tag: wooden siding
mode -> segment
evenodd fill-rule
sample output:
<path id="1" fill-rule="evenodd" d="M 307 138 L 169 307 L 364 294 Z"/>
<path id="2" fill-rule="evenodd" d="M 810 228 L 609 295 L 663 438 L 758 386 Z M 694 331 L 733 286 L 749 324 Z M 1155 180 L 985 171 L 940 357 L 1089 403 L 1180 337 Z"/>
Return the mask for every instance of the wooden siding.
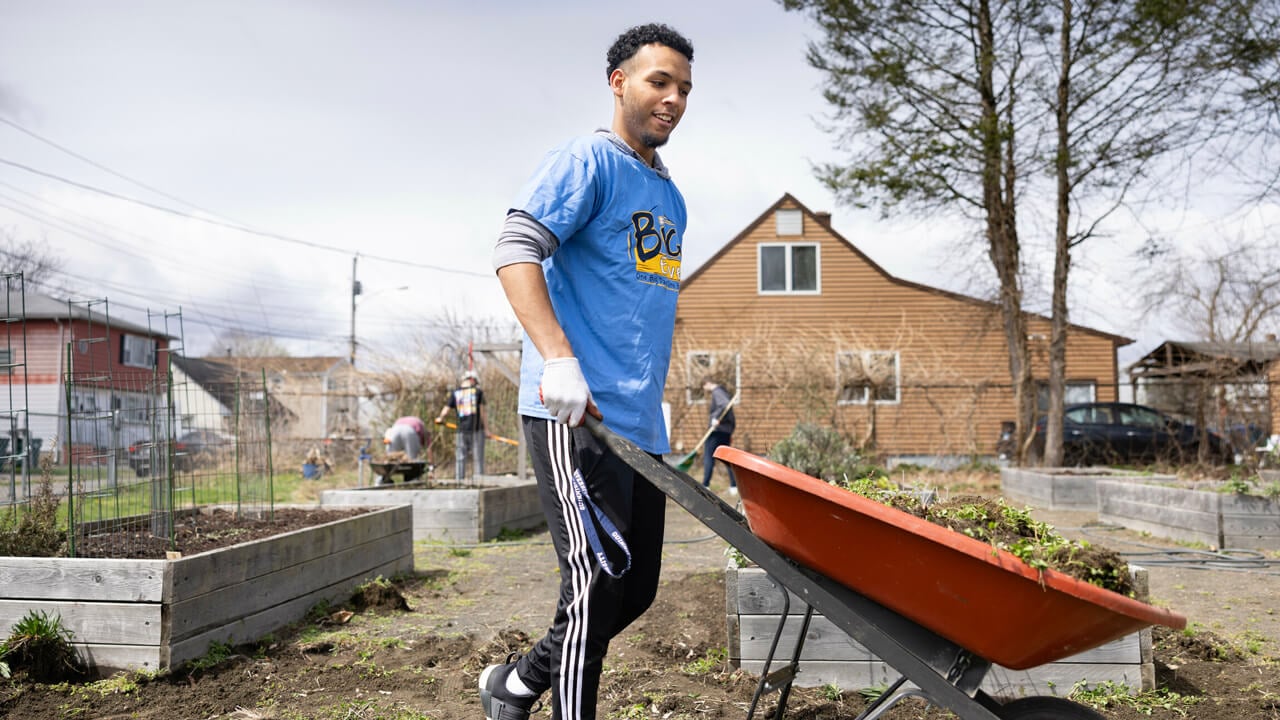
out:
<path id="1" fill-rule="evenodd" d="M 772 216 L 777 207 L 803 207 L 787 197 L 695 274 L 682 290 L 668 394 L 673 413 L 673 442 L 690 448 L 705 428 L 705 405 L 688 406 L 683 390 L 698 379 L 685 377 L 685 356 L 690 351 L 740 352 L 742 386 L 734 444 L 759 454 L 790 433 L 798 420 L 832 423 L 890 455 L 964 455 L 993 453 L 1001 421 L 1014 418 L 1007 349 L 996 305 L 892 278 L 805 209 L 803 237 L 777 237 Z M 836 352 L 861 350 L 898 351 L 901 400 L 893 404 L 836 404 Z M 782 241 L 819 244 L 821 294 L 812 295 L 762 295 L 757 292 L 757 245 Z M 1068 337 L 1067 378 L 1096 381 L 1098 400 L 1115 399 L 1117 337 L 1079 329 Z M 1034 376 L 1047 379 L 1049 320 L 1029 315 Z"/>

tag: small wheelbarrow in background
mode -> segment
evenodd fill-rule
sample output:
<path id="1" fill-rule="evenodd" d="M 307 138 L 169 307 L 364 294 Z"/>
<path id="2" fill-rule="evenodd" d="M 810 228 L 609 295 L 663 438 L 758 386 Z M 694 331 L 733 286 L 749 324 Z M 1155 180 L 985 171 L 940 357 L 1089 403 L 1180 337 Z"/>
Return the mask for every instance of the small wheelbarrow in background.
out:
<path id="1" fill-rule="evenodd" d="M 419 479 L 426 473 L 429 468 L 427 461 L 417 461 L 377 462 L 370 461 L 370 467 L 375 477 L 373 485 L 393 484 L 394 480 L 393 476 L 399 474 L 404 482 L 411 482 Z"/>
<path id="2" fill-rule="evenodd" d="M 819 612 L 901 675 L 857 718 L 873 720 L 906 697 L 916 696 L 947 709 L 963 720 L 1104 720 L 1092 709 L 1061 697 L 1029 696 L 1002 703 L 979 687 L 994 662 L 1017 671 L 1051 662 L 1091 649 L 1153 624 L 1184 628 L 1187 618 L 1050 570 L 1037 571 L 1005 551 L 735 448 L 721 447 L 715 457 L 734 466 L 745 516 L 685 474 L 653 458 L 588 415 L 587 427 L 625 462 L 769 574 L 772 579 L 807 605 L 796 646 L 786 667 L 770 672 L 785 611 L 747 716 L 750 720 L 763 694 L 780 692 L 776 718 L 782 718 L 812 614 Z"/>

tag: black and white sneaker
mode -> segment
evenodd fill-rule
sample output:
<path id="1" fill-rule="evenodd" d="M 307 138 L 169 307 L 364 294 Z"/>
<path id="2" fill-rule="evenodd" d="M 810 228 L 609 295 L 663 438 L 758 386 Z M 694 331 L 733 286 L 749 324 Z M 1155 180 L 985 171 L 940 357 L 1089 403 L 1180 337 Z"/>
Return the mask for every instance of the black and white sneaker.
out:
<path id="1" fill-rule="evenodd" d="M 487 666 L 479 677 L 480 698 L 486 720 L 528 720 L 531 714 L 540 708 L 539 699 L 537 695 L 520 696 L 510 693 L 506 687 L 506 681 L 509 674 L 515 670 L 515 653 L 507 657 L 507 663 Z"/>

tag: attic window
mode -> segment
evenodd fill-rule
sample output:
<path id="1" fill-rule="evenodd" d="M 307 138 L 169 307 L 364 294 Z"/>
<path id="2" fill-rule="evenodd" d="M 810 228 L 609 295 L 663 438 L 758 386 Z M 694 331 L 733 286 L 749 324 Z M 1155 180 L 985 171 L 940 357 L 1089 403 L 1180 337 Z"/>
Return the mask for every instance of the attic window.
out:
<path id="1" fill-rule="evenodd" d="M 817 294 L 820 290 L 819 279 L 820 257 L 818 245 L 813 243 L 770 243 L 758 245 L 758 293 L 763 294 Z"/>
<path id="2" fill-rule="evenodd" d="M 803 235 L 803 216 L 801 211 L 797 209 L 780 209 L 775 212 L 776 236 L 799 236 Z"/>

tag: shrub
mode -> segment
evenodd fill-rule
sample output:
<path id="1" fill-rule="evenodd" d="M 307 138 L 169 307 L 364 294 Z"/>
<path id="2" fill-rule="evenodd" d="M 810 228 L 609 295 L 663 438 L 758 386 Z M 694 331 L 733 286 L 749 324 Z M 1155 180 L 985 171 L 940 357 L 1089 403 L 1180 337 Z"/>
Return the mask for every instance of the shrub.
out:
<path id="1" fill-rule="evenodd" d="M 809 423 L 799 423 L 789 436 L 776 443 L 768 454 L 769 459 L 808 475 L 833 483 L 848 482 L 861 478 L 884 476 L 883 470 L 864 462 L 863 456 L 849 440 L 835 430 Z"/>
<path id="2" fill-rule="evenodd" d="M 0 513 L 0 556 L 31 557 L 53 557 L 62 555 L 66 538 L 58 520 L 60 498 L 53 492 L 49 460 L 43 460 L 41 476 L 25 508 L 20 508 L 17 504 L 11 505 Z"/>

